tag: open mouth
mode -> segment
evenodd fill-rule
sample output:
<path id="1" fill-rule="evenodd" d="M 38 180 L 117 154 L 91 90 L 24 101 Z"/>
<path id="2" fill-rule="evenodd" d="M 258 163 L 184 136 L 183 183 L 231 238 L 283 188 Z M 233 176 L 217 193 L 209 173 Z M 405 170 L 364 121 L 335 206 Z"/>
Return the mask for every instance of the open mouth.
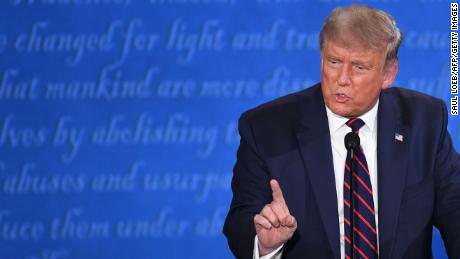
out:
<path id="1" fill-rule="evenodd" d="M 339 93 L 340 94 L 334 94 L 335 98 L 336 101 L 340 103 L 343 103 L 349 100 L 350 99 L 347 95 Z"/>

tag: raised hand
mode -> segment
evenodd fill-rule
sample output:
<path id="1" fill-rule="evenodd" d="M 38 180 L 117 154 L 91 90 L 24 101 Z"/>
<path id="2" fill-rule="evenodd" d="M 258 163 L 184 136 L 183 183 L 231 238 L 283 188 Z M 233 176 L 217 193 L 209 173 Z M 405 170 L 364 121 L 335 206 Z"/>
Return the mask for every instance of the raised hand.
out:
<path id="1" fill-rule="evenodd" d="M 270 253 L 290 239 L 297 227 L 297 221 L 290 213 L 283 196 L 281 188 L 276 180 L 271 180 L 270 182 L 273 200 L 270 204 L 265 205 L 259 214 L 255 215 L 254 222 L 259 243 L 259 252 L 260 256 Z"/>

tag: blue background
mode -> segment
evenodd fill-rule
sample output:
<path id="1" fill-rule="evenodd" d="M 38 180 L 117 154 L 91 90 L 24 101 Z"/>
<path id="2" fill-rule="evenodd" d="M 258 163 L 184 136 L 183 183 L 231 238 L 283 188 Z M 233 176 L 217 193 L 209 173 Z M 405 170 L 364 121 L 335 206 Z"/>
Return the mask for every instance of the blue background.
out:
<path id="1" fill-rule="evenodd" d="M 327 0 L 3 0 L 0 4 L 0 181 L 0 258 L 232 258 L 221 230 L 231 197 L 230 182 L 239 137 L 236 129 L 238 117 L 243 111 L 277 97 L 309 86 L 320 79 L 318 33 L 326 17 L 336 5 L 348 5 L 353 1 Z M 400 54 L 400 70 L 394 85 L 415 89 L 441 98 L 450 104 L 450 1 L 432 0 L 417 1 L 373 0 L 359 1 L 383 9 L 394 16 L 404 36 Z M 450 116 L 449 129 L 458 151 L 460 147 L 460 123 L 458 117 Z M 439 234 L 435 231 L 433 251 L 436 258 L 446 258 Z"/>

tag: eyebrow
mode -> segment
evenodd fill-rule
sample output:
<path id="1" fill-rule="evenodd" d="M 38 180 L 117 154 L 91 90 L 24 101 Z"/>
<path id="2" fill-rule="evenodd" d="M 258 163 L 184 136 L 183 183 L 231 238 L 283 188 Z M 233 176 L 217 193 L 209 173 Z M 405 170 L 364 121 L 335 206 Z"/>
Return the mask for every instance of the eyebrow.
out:
<path id="1" fill-rule="evenodd" d="M 368 61 L 356 60 L 352 60 L 351 63 L 353 65 L 357 65 L 372 68 L 376 66 L 374 65 L 373 65 Z M 343 61 L 344 60 L 340 58 L 333 54 L 326 54 L 326 59 L 329 60 L 339 61 Z"/>
<path id="2" fill-rule="evenodd" d="M 375 66 L 376 65 L 372 65 L 370 62 L 355 60 L 350 63 L 353 65 L 357 65 L 362 66 L 369 67 L 371 68 Z"/>

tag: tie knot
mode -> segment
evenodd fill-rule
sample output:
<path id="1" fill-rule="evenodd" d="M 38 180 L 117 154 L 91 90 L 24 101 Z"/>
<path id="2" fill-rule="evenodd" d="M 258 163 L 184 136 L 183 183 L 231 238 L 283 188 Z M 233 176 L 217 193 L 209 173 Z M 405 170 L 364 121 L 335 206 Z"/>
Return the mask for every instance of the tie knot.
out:
<path id="1" fill-rule="evenodd" d="M 346 124 L 351 128 L 353 132 L 358 133 L 359 129 L 365 124 L 364 121 L 358 118 L 352 118 L 348 120 Z"/>

